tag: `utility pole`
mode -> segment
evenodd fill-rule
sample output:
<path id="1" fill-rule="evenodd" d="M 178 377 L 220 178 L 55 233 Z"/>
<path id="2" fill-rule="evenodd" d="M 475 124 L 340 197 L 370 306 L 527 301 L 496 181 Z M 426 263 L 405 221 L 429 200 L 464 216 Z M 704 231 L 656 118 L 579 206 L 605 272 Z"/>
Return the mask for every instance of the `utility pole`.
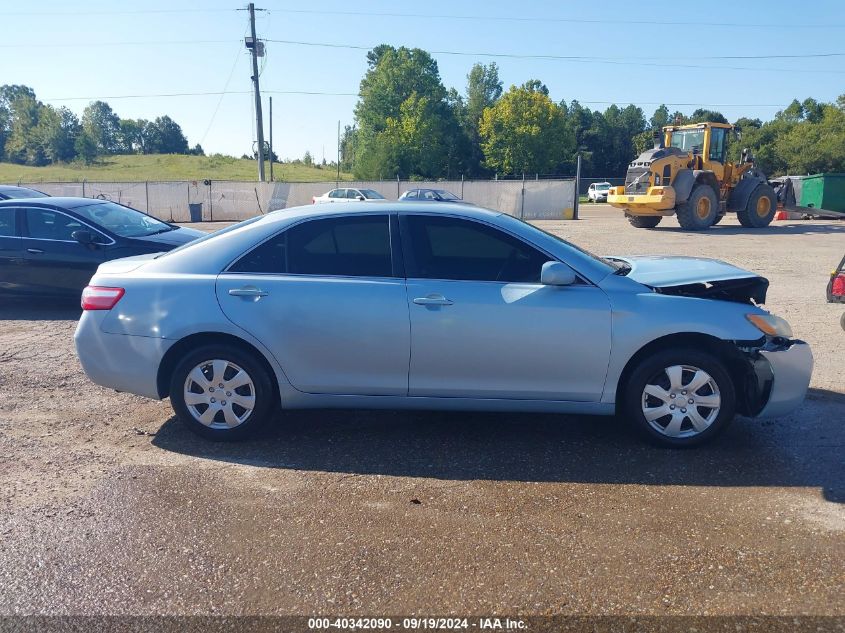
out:
<path id="1" fill-rule="evenodd" d="M 261 46 L 256 36 L 255 17 L 255 8 L 254 3 L 249 3 L 247 9 L 249 13 L 251 37 L 251 41 L 246 41 L 246 47 L 251 50 L 253 74 L 252 79 L 254 86 L 256 125 L 258 140 L 258 178 L 260 182 L 265 182 L 264 147 L 263 122 L 259 83 L 258 62 L 259 54 L 263 55 L 263 50 L 259 50 Z"/>
<path id="2" fill-rule="evenodd" d="M 273 106 L 272 95 L 269 98 L 269 141 L 270 163 L 270 181 L 274 182 L 273 167 L 274 158 L 273 143 Z"/>
<path id="3" fill-rule="evenodd" d="M 339 119 L 337 130 L 337 174 L 336 179 L 339 183 L 340 171 L 340 163 L 341 157 L 340 148 L 341 150 L 340 141 L 340 131 L 341 123 Z"/>

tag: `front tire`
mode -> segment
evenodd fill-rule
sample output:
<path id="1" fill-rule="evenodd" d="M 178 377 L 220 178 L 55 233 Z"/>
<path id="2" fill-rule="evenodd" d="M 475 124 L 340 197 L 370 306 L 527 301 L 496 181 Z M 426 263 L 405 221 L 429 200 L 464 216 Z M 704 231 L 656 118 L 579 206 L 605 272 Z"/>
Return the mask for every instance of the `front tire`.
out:
<path id="1" fill-rule="evenodd" d="M 206 345 L 191 351 L 176 366 L 171 379 L 170 392 L 171 404 L 177 416 L 190 430 L 205 438 L 220 441 L 226 441 L 242 439 L 264 425 L 271 416 L 275 408 L 275 396 L 270 375 L 265 366 L 251 355 L 232 345 Z"/>
<path id="2" fill-rule="evenodd" d="M 763 184 L 754 189 L 745 207 L 737 211 L 737 215 L 740 222 L 745 228 L 763 228 L 769 225 L 772 221 L 775 215 L 777 207 L 777 200 L 773 189 L 769 185 Z"/>
<path id="3" fill-rule="evenodd" d="M 680 226 L 687 230 L 704 230 L 713 225 L 720 210 L 719 200 L 715 191 L 710 185 L 698 184 L 693 188 L 687 201 L 677 206 L 676 213 Z"/>
<path id="4" fill-rule="evenodd" d="M 699 445 L 710 440 L 726 428 L 735 416 L 736 400 L 734 384 L 722 362 L 713 355 L 691 348 L 680 348 L 660 352 L 643 359 L 632 372 L 624 390 L 623 411 L 639 432 L 655 444 L 667 447 L 685 448 Z"/>
<path id="5" fill-rule="evenodd" d="M 637 228 L 651 229 L 656 227 L 660 222 L 663 216 L 641 216 L 626 214 L 626 217 L 631 225 Z"/>

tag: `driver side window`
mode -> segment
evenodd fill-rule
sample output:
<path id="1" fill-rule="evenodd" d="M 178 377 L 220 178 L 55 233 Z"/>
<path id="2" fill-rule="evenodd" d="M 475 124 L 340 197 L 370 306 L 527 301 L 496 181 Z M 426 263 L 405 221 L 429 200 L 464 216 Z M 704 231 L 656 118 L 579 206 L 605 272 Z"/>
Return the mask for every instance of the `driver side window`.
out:
<path id="1" fill-rule="evenodd" d="M 67 215 L 47 209 L 35 208 L 25 208 L 26 223 L 29 237 L 37 239 L 63 241 L 75 241 L 72 236 L 73 232 L 87 227 L 77 220 Z"/>
<path id="2" fill-rule="evenodd" d="M 423 278 L 452 280 L 539 283 L 542 265 L 550 260 L 548 256 L 509 234 L 478 222 L 450 217 L 429 215 L 413 215 L 404 217 L 403 232 L 403 242 L 408 259 L 406 263 L 408 278 Z"/>

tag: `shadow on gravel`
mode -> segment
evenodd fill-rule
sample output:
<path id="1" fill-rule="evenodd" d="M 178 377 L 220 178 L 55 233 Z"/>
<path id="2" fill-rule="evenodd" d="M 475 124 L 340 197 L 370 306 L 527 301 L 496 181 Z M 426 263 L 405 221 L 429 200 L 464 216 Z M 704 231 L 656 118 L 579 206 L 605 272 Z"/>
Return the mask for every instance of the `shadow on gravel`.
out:
<path id="1" fill-rule="evenodd" d="M 845 503 L 843 403 L 825 399 L 807 402 L 797 416 L 771 421 L 757 421 L 740 418 L 711 444 L 692 450 L 664 450 L 645 443 L 617 418 L 527 414 L 358 411 L 324 411 L 290 412 L 256 438 L 239 444 L 214 443 L 198 438 L 173 418 L 164 423 L 152 443 L 159 448 L 196 457 L 262 467 L 373 475 L 424 477 L 451 480 L 489 480 L 695 486 L 758 487 L 818 487 L 827 501 Z"/>
<path id="2" fill-rule="evenodd" d="M 8 297 L 0 296 L 0 321 L 19 320 L 39 320 L 74 321 L 79 319 L 82 312 L 79 299 L 60 299 Z"/>
<path id="3" fill-rule="evenodd" d="M 769 236 L 806 234 L 822 234 L 845 235 L 845 222 L 838 224 L 803 224 L 799 223 L 789 224 L 782 224 L 778 222 L 767 227 L 757 229 L 738 226 L 714 226 L 705 231 L 701 231 L 696 234 L 705 237 L 715 237 L 735 235 L 764 235 Z M 651 230 L 658 232 L 677 233 L 689 233 L 679 226 L 659 226 Z"/>

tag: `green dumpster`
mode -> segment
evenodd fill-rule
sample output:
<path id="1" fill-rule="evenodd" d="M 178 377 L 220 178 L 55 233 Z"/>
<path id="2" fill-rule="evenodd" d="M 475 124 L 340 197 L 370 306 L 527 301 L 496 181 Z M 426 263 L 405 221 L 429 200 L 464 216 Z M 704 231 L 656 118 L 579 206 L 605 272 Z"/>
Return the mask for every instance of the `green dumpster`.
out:
<path id="1" fill-rule="evenodd" d="M 800 206 L 833 211 L 845 212 L 845 173 L 825 173 L 804 177 L 802 181 Z"/>

